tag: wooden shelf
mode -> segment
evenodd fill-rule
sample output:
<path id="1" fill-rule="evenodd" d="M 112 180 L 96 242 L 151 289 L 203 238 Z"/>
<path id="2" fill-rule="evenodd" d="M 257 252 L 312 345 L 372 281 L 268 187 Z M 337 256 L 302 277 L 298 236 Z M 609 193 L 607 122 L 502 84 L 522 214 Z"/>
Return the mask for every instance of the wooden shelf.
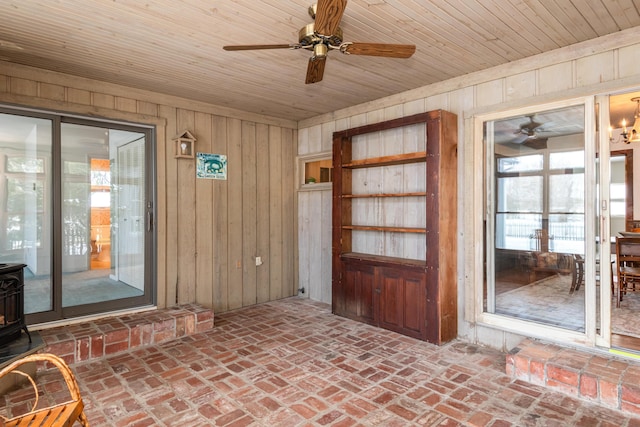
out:
<path id="1" fill-rule="evenodd" d="M 369 158 L 358 160 L 353 160 L 347 163 L 342 163 L 342 168 L 352 169 L 361 168 L 365 168 L 381 166 L 399 165 L 403 164 L 425 162 L 426 160 L 426 152 L 414 152 L 412 153 L 400 154 L 388 156 L 376 157 Z"/>
<path id="2" fill-rule="evenodd" d="M 420 233 L 425 234 L 426 232 L 425 228 L 400 227 L 382 226 L 372 226 L 350 225 L 343 225 L 342 229 L 346 230 L 367 231 L 397 232 L 400 233 Z"/>
<path id="3" fill-rule="evenodd" d="M 410 193 L 389 193 L 367 194 L 342 194 L 342 198 L 348 199 L 363 198 L 375 198 L 398 197 L 425 197 L 427 192 L 412 192 Z"/>
<path id="4" fill-rule="evenodd" d="M 349 252 L 347 253 L 342 253 L 340 256 L 342 260 L 358 261 L 365 263 L 370 263 L 378 265 L 403 266 L 414 267 L 424 269 L 426 266 L 426 261 L 424 260 L 411 259 L 369 254 L 353 252 Z"/>

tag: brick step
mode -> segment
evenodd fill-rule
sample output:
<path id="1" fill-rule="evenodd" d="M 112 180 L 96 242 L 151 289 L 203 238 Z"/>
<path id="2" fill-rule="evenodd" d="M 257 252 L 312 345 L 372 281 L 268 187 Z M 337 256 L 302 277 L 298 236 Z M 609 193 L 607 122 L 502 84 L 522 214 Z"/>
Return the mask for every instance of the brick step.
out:
<path id="1" fill-rule="evenodd" d="M 191 304 L 176 307 L 100 319 L 84 323 L 39 330 L 45 346 L 41 351 L 55 354 L 64 359 L 67 364 L 72 364 L 97 359 L 140 347 L 162 343 L 177 338 L 207 331 L 214 327 L 214 314 L 212 310 Z"/>
<path id="2" fill-rule="evenodd" d="M 592 352 L 564 347 L 527 338 L 511 351 L 506 358 L 506 373 L 513 378 L 542 386 L 631 414 L 640 415 L 640 361 L 623 358 L 607 353 Z"/>

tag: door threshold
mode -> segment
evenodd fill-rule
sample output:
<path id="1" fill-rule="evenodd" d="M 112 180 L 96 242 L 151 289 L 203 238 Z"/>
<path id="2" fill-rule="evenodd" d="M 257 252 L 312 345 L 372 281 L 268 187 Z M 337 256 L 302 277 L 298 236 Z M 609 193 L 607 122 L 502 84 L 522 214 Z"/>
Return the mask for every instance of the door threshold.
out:
<path id="1" fill-rule="evenodd" d="M 640 356 L 640 338 L 635 337 L 631 336 L 612 333 L 611 336 L 611 345 L 612 349 L 633 352 Z"/>

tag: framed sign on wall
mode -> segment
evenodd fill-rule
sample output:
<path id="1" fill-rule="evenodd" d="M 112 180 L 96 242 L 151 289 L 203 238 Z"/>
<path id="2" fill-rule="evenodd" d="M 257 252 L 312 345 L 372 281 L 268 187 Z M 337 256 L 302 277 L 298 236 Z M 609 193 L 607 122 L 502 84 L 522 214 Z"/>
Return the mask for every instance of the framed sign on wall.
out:
<path id="1" fill-rule="evenodd" d="M 206 179 L 214 179 L 227 180 L 227 156 L 222 154 L 197 153 L 196 170 L 196 177 Z"/>

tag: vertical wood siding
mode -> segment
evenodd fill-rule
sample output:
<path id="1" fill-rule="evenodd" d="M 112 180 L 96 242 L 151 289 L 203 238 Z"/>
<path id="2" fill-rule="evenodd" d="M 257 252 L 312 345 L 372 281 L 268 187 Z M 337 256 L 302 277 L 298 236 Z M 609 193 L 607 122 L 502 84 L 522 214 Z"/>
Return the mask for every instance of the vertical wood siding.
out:
<path id="1" fill-rule="evenodd" d="M 297 259 L 294 172 L 297 135 L 295 122 L 237 112 L 227 115 L 228 110 L 186 100 L 20 66 L 0 62 L 0 103 L 4 103 L 145 124 L 156 126 L 157 146 L 157 262 L 158 306 L 163 307 L 195 302 L 221 312 L 297 294 Z M 175 159 L 172 137 L 188 129 L 196 138 L 195 151 L 228 155 L 228 180 L 195 179 L 195 160 Z M 263 265 L 256 266 L 255 259 L 259 255 Z"/>

